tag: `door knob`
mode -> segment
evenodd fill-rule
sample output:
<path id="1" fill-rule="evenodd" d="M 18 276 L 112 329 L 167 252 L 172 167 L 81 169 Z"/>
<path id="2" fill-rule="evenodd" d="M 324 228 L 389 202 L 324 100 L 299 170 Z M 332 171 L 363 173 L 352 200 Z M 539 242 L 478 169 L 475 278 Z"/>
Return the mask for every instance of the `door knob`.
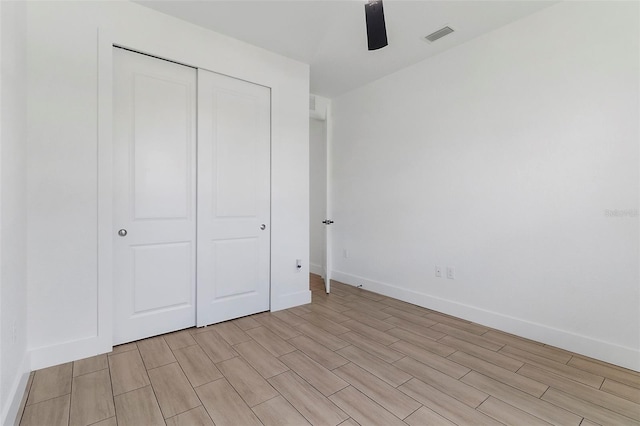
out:
<path id="1" fill-rule="evenodd" d="M 126 236 L 127 234 L 127 230 L 125 229 L 121 229 L 118 231 L 118 235 L 122 237 Z"/>
<path id="2" fill-rule="evenodd" d="M 266 229 L 266 225 L 265 224 L 261 224 L 260 227 L 261 230 L 265 230 Z"/>

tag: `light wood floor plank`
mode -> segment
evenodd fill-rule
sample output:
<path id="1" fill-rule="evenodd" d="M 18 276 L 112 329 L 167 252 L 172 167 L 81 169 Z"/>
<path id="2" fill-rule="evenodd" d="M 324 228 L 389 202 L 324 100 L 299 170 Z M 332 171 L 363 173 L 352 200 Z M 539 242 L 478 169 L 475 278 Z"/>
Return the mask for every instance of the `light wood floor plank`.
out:
<path id="1" fill-rule="evenodd" d="M 217 365 L 231 385 L 235 388 L 238 393 L 249 406 L 252 407 L 277 396 L 278 394 L 274 388 L 254 369 L 245 361 L 241 358 L 235 358 L 222 362 Z"/>
<path id="2" fill-rule="evenodd" d="M 319 315 L 314 313 L 310 313 L 298 318 L 305 320 L 293 325 L 298 325 L 307 322 L 321 328 L 326 331 L 330 333 L 338 336 L 342 334 L 346 333 L 351 330 L 339 324 Z"/>
<path id="3" fill-rule="evenodd" d="M 293 313 L 288 310 L 283 310 L 281 311 L 273 312 L 272 315 L 277 318 L 281 320 L 291 326 L 294 326 L 303 323 L 307 321 L 304 317 L 305 316 L 301 317 Z M 304 314 L 307 315 L 309 314 Z"/>
<path id="4" fill-rule="evenodd" d="M 310 425 L 302 415 L 287 401 L 281 395 L 270 400 L 260 404 L 252 409 L 265 426 L 297 426 Z"/>
<path id="5" fill-rule="evenodd" d="M 69 421 L 70 399 L 70 395 L 65 395 L 26 406 L 21 421 L 20 426 L 67 426 Z"/>
<path id="6" fill-rule="evenodd" d="M 379 320 L 383 320 L 391 316 L 390 314 L 385 312 L 384 309 L 389 306 L 381 304 L 374 302 L 364 302 L 359 300 L 350 302 L 344 304 L 344 306 L 352 310 L 359 311 L 364 313 Z"/>
<path id="7" fill-rule="evenodd" d="M 268 351 L 277 357 L 296 350 L 296 348 L 263 326 L 260 327 L 251 329 L 246 332 L 251 336 L 251 337 Z"/>
<path id="8" fill-rule="evenodd" d="M 523 350 L 507 345 L 499 351 L 503 353 L 527 363 L 533 365 L 540 367 L 546 370 L 594 388 L 600 388 L 604 380 L 604 377 L 593 374 L 583 370 L 548 359 L 548 358 L 533 354 Z"/>
<path id="9" fill-rule="evenodd" d="M 361 349 L 355 346 L 351 345 L 337 351 L 337 352 L 346 359 L 373 374 L 392 386 L 397 387 L 413 377 L 402 370 Z"/>
<path id="10" fill-rule="evenodd" d="M 253 328 L 259 327 L 261 324 L 255 320 L 252 316 L 246 316 L 248 317 L 239 318 L 232 321 L 237 326 L 244 331 L 246 331 Z"/>
<path id="11" fill-rule="evenodd" d="M 330 397 L 331 401 L 351 416 L 356 421 L 362 425 L 370 425 L 401 426 L 405 424 L 402 421 L 353 387 L 349 386 Z"/>
<path id="12" fill-rule="evenodd" d="M 136 342 L 132 342 L 115 346 L 114 345 L 112 352 L 110 352 L 106 355 L 110 356 L 121 353 L 138 349 L 137 344 Z"/>
<path id="13" fill-rule="evenodd" d="M 640 389 L 640 373 L 614 366 L 604 364 L 595 360 L 589 360 L 579 357 L 574 356 L 569 362 L 568 365 L 602 376 L 606 377 L 627 385 Z"/>
<path id="14" fill-rule="evenodd" d="M 505 403 L 498 399 L 493 397 L 490 397 L 480 405 L 477 410 L 484 413 L 507 425 L 547 426 L 551 424 L 529 414 L 510 405 Z"/>
<path id="15" fill-rule="evenodd" d="M 269 378 L 287 371 L 289 368 L 278 359 L 260 345 L 254 341 L 237 344 L 234 348 L 257 372 L 265 378 Z"/>
<path id="16" fill-rule="evenodd" d="M 470 371 L 470 369 L 419 347 L 401 340 L 389 346 L 389 347 L 397 350 L 414 359 L 456 379 L 459 379 Z"/>
<path id="17" fill-rule="evenodd" d="M 334 370 L 337 375 L 400 419 L 404 419 L 419 408 L 420 404 L 372 374 L 352 363 L 350 363 Z M 354 416 L 350 411 L 346 412 L 358 421 L 358 417 Z"/>
<path id="18" fill-rule="evenodd" d="M 215 363 L 221 362 L 225 360 L 233 358 L 238 355 L 226 341 L 214 330 L 209 328 L 206 332 L 199 333 L 193 336 L 197 342 L 211 360 Z"/>
<path id="19" fill-rule="evenodd" d="M 187 377 L 189 381 L 194 388 L 219 379 L 223 377 L 222 373 L 218 369 L 208 356 L 204 352 L 201 347 L 196 345 L 183 348 L 174 351 L 174 354 Z"/>
<path id="20" fill-rule="evenodd" d="M 112 383 L 113 395 L 115 396 L 140 388 L 148 386 L 150 382 L 140 354 L 137 350 L 120 353 L 109 357 L 109 364 Z"/>
<path id="21" fill-rule="evenodd" d="M 574 396 L 586 402 L 592 403 L 606 408 L 610 410 L 634 419 L 640 422 L 640 405 L 619 397 L 571 380 L 550 372 L 538 367 L 527 364 L 517 372 L 526 377 L 549 384 L 553 388 L 557 389 Z"/>
<path id="22" fill-rule="evenodd" d="M 497 351 L 506 345 L 493 342 L 482 336 L 459 329 L 451 325 L 440 323 L 431 327 L 431 329 L 436 330 L 444 334 L 452 336 L 492 351 Z"/>
<path id="23" fill-rule="evenodd" d="M 221 379 L 206 384 L 195 389 L 207 412 L 216 426 L 235 426 L 239 425 L 248 426 L 262 426 L 262 424 L 253 412 L 226 379 Z"/>
<path id="24" fill-rule="evenodd" d="M 408 373 L 414 377 L 426 383 L 441 391 L 474 408 L 481 404 L 488 396 L 488 395 L 441 372 L 415 360 L 410 357 L 406 357 L 393 364 Z"/>
<path id="25" fill-rule="evenodd" d="M 93 424 L 90 426 L 117 426 L 117 421 L 115 416 Z"/>
<path id="26" fill-rule="evenodd" d="M 310 338 L 321 344 L 331 350 L 335 351 L 349 345 L 349 343 L 338 337 L 312 324 L 301 324 L 295 327 Z"/>
<path id="27" fill-rule="evenodd" d="M 640 404 L 640 389 L 635 388 L 606 378 L 602 386 L 601 385 L 601 390 L 620 397 L 624 398 L 637 404 Z"/>
<path id="28" fill-rule="evenodd" d="M 451 336 L 447 336 L 439 340 L 439 342 L 459 350 L 470 355 L 477 357 L 501 367 L 514 372 L 524 365 L 524 362 L 515 359 L 500 353 L 489 350 L 476 345 Z"/>
<path id="29" fill-rule="evenodd" d="M 502 424 L 491 418 L 448 395 L 421 381 L 415 378 L 397 388 L 443 417 L 458 425 L 473 425 L 500 426 Z"/>
<path id="30" fill-rule="evenodd" d="M 178 363 L 177 362 L 149 370 L 148 373 L 158 402 L 165 419 L 171 417 L 199 406 L 200 402 L 195 392 Z"/>
<path id="31" fill-rule="evenodd" d="M 288 367 L 314 387 L 324 395 L 328 396 L 349 385 L 346 382 L 327 369 L 310 358 L 300 351 L 296 351 L 285 355 L 280 358 Z"/>
<path id="32" fill-rule="evenodd" d="M 115 410 L 112 392 L 110 375 L 108 369 L 103 369 L 98 371 L 75 377 L 73 380 L 70 411 L 70 426 L 83 426 L 95 423 L 109 418 L 115 416 Z"/>
<path id="33" fill-rule="evenodd" d="M 475 387 L 480 390 L 530 414 L 557 426 L 580 425 L 581 417 L 559 407 L 541 400 L 523 392 L 473 371 L 462 378 L 463 382 Z"/>
<path id="34" fill-rule="evenodd" d="M 73 362 L 73 377 L 75 377 L 108 368 L 107 354 L 103 354 L 79 360 Z"/>
<path id="35" fill-rule="evenodd" d="M 389 318 L 393 317 L 403 319 L 417 325 L 427 328 L 437 324 L 437 322 L 432 320 L 425 317 L 406 312 L 406 311 L 392 307 L 386 307 L 382 311 L 390 315 Z"/>
<path id="36" fill-rule="evenodd" d="M 399 338 L 387 333 L 374 328 L 355 320 L 351 320 L 340 323 L 344 326 L 357 333 L 374 340 L 379 343 L 385 345 L 389 345 L 399 340 Z"/>
<path id="37" fill-rule="evenodd" d="M 388 331 L 387 333 L 394 336 L 403 341 L 420 347 L 441 356 L 445 357 L 455 352 L 456 349 L 426 337 L 417 335 L 401 328 L 395 328 Z"/>
<path id="38" fill-rule="evenodd" d="M 395 299 L 387 298 L 380 301 L 380 303 L 399 309 L 408 313 L 413 314 L 419 316 L 424 316 L 433 312 L 431 310 L 424 308 L 402 301 Z"/>
<path id="39" fill-rule="evenodd" d="M 489 328 L 483 326 L 459 319 L 446 315 L 438 313 L 427 313 L 425 317 L 439 323 L 443 323 L 448 324 L 460 329 L 476 334 L 481 335 L 489 331 Z"/>
<path id="40" fill-rule="evenodd" d="M 404 357 L 404 354 L 392 349 L 373 340 L 353 332 L 342 334 L 341 338 L 353 345 L 358 347 L 379 358 L 389 363 L 396 361 Z"/>
<path id="41" fill-rule="evenodd" d="M 446 335 L 446 334 L 436 330 L 433 328 L 425 327 L 421 325 L 417 324 L 405 319 L 391 316 L 384 321 L 396 327 L 401 328 L 410 332 L 430 339 L 436 340 L 440 339 Z"/>
<path id="42" fill-rule="evenodd" d="M 34 377 L 27 403 L 29 405 L 71 393 L 72 375 L 72 362 L 60 365 L 50 367 L 36 371 Z"/>
<path id="43" fill-rule="evenodd" d="M 493 364 L 467 354 L 463 352 L 458 351 L 447 358 L 457 363 L 491 378 L 520 390 L 538 398 L 548 389 L 548 385 L 536 381 L 497 366 Z"/>
<path id="44" fill-rule="evenodd" d="M 215 426 L 213 422 L 207 413 L 203 406 L 200 406 L 170 418 L 166 419 L 167 426 Z"/>
<path id="45" fill-rule="evenodd" d="M 303 352 L 309 357 L 328 369 L 332 370 L 349 362 L 341 356 L 306 336 L 299 336 L 288 341 L 298 349 Z"/>
<path id="46" fill-rule="evenodd" d="M 300 335 L 302 333 L 284 321 L 281 320 L 277 317 L 272 314 L 267 314 L 255 319 L 262 325 L 267 328 L 280 337 L 285 340 L 287 340 Z"/>
<path id="47" fill-rule="evenodd" d="M 334 322 L 341 323 L 349 320 L 350 318 L 345 316 L 338 312 L 329 308 L 320 305 L 314 304 L 310 304 L 312 305 L 308 305 L 311 312 L 314 312 L 318 314 L 326 317 Z"/>
<path id="48" fill-rule="evenodd" d="M 290 403 L 312 424 L 318 426 L 335 426 L 348 419 L 348 416 L 328 399 L 308 383 L 293 372 L 285 372 L 268 380 L 282 395 Z"/>
<path id="49" fill-rule="evenodd" d="M 542 396 L 542 400 L 549 402 L 556 405 L 561 406 L 574 413 L 578 416 L 582 416 L 601 425 L 614 426 L 627 426 L 640 425 L 640 423 L 634 420 L 597 405 L 590 403 L 558 390 L 551 388 Z"/>
<path id="50" fill-rule="evenodd" d="M 404 420 L 406 424 L 407 423 L 411 426 L 422 426 L 426 425 L 435 426 L 456 426 L 454 423 L 441 416 L 432 410 L 424 406 L 423 406 Z"/>
<path id="51" fill-rule="evenodd" d="M 232 321 L 227 321 L 211 326 L 211 328 L 217 332 L 228 344 L 232 346 L 240 343 L 249 341 L 252 339 Z"/>
<path id="52" fill-rule="evenodd" d="M 494 330 L 490 330 L 481 336 L 486 339 L 498 344 L 509 345 L 513 347 L 525 350 L 533 354 L 546 357 L 551 360 L 565 364 L 571 359 L 571 354 L 555 348 L 548 347 L 540 343 Z"/>
<path id="53" fill-rule="evenodd" d="M 161 412 L 151 386 L 148 386 L 119 395 L 115 397 L 116 414 L 118 426 L 138 426 L 142 425 L 149 426 L 161 426 L 165 425 L 164 419 Z"/>
<path id="54" fill-rule="evenodd" d="M 395 327 L 396 326 L 385 321 L 377 319 L 361 311 L 355 310 L 349 310 L 342 312 L 342 314 L 352 319 L 360 322 L 381 331 L 385 331 Z"/>
<path id="55" fill-rule="evenodd" d="M 175 350 L 190 346 L 197 345 L 197 342 L 193 339 L 191 331 L 188 329 L 164 335 L 165 341 L 171 350 Z"/>
<path id="56" fill-rule="evenodd" d="M 162 336 L 146 339 L 138 342 L 138 348 L 147 369 L 155 368 L 164 365 L 169 364 L 176 361 L 171 350 Z"/>

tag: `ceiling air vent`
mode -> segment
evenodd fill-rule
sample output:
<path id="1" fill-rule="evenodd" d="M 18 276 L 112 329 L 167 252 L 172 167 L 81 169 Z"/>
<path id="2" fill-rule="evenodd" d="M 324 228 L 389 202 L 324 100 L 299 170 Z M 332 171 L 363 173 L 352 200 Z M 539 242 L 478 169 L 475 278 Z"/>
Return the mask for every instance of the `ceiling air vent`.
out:
<path id="1" fill-rule="evenodd" d="M 426 36 L 425 39 L 429 41 L 430 42 L 434 42 L 439 39 L 455 31 L 451 28 L 447 26 L 446 26 Z"/>

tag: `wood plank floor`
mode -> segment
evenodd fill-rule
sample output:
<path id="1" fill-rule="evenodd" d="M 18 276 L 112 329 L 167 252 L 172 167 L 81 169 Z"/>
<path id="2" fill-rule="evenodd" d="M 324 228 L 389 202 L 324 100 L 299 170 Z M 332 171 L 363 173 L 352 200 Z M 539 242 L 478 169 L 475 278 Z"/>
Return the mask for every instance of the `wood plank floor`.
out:
<path id="1" fill-rule="evenodd" d="M 237 425 L 551 425 L 640 425 L 640 373 L 635 372 L 333 281 L 331 295 L 325 295 L 321 278 L 311 275 L 313 303 L 279 312 L 259 314 L 204 328 L 189 329 L 115 347 L 111 353 L 33 372 L 26 394 L 20 425 Z"/>

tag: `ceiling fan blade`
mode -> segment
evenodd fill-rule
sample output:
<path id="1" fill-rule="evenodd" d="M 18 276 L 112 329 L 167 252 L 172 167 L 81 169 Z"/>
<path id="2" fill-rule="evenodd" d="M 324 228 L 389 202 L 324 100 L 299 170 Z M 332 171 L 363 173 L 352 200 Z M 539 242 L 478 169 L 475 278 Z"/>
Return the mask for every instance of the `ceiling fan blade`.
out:
<path id="1" fill-rule="evenodd" d="M 368 50 L 376 50 L 384 47 L 388 45 L 385 21 L 382 0 L 367 0 L 365 4 L 365 13 L 367 30 Z"/>

